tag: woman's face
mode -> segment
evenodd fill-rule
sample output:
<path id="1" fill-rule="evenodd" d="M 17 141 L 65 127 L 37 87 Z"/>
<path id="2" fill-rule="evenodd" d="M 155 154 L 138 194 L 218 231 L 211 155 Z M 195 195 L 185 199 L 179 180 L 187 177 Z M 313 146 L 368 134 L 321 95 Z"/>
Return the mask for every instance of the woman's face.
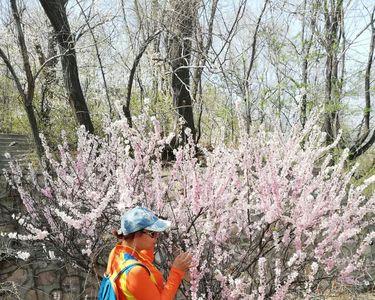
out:
<path id="1" fill-rule="evenodd" d="M 159 233 L 145 230 L 136 233 L 134 239 L 134 245 L 137 249 L 142 250 L 150 250 L 154 249 L 156 241 L 158 237 Z"/>

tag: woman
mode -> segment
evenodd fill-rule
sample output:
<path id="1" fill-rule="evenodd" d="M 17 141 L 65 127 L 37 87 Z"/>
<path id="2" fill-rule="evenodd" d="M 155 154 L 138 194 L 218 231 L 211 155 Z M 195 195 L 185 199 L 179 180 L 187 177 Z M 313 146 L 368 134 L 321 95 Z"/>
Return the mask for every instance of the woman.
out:
<path id="1" fill-rule="evenodd" d="M 121 228 L 118 232 L 117 237 L 123 240 L 115 246 L 110 255 L 106 273 L 110 275 L 113 274 L 119 274 L 115 280 L 117 288 L 117 299 L 124 300 L 165 300 L 174 299 L 180 284 L 191 263 L 191 255 L 187 253 L 182 253 L 176 257 L 171 267 L 167 281 L 164 282 L 162 274 L 153 264 L 154 256 L 154 249 L 159 233 L 164 231 L 170 227 L 170 222 L 165 220 L 160 219 L 148 209 L 141 207 L 136 207 L 123 215 L 121 219 Z"/>

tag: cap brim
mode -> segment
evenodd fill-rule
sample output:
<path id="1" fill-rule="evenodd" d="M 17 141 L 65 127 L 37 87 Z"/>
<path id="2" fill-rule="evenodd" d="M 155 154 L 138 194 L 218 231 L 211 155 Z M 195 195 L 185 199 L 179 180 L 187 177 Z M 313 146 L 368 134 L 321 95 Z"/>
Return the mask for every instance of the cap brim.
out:
<path id="1" fill-rule="evenodd" d="M 156 232 L 160 232 L 164 231 L 170 227 L 171 226 L 171 222 L 167 220 L 158 219 L 155 223 L 145 228 L 147 230 Z"/>

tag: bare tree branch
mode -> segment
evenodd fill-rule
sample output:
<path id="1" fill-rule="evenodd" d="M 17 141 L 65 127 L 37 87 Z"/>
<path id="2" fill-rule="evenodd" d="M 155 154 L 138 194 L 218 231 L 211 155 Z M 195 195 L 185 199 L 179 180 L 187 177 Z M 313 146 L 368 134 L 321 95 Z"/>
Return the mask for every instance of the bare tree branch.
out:
<path id="1" fill-rule="evenodd" d="M 0 49 L 0 56 L 4 62 L 11 74 L 15 82 L 17 88 L 22 98 L 26 98 L 26 94 L 18 77 L 15 71 L 8 58 L 2 49 L 1 47 Z"/>
<path id="2" fill-rule="evenodd" d="M 87 25 L 94 43 L 95 52 L 97 57 L 100 69 L 103 82 L 109 111 L 109 115 L 111 119 L 112 117 L 112 106 L 111 101 L 109 95 L 108 88 L 103 65 L 102 60 L 98 46 L 98 42 L 93 30 L 92 26 L 90 24 L 88 16 L 86 15 L 82 6 L 78 0 L 76 0 L 76 2 L 79 7 Z"/>
<path id="3" fill-rule="evenodd" d="M 124 106 L 123 107 L 123 111 L 128 121 L 129 126 L 131 127 L 132 125 L 132 121 L 130 109 L 131 95 L 132 87 L 136 70 L 139 63 L 147 47 L 161 32 L 162 31 L 157 31 L 157 32 L 147 38 L 145 42 L 143 44 L 133 63 L 130 73 L 128 81 L 127 90 L 126 102 Z"/>
<path id="4" fill-rule="evenodd" d="M 372 146 L 375 141 L 375 129 L 369 139 L 368 138 L 370 131 L 370 118 L 371 106 L 370 83 L 370 78 L 372 66 L 374 58 L 375 38 L 375 18 L 374 20 L 375 12 L 375 5 L 371 15 L 371 39 L 368 60 L 365 75 L 365 101 L 364 118 L 363 116 L 364 124 L 364 131 L 363 133 L 350 149 L 349 159 L 352 160 L 356 158 L 364 153 Z"/>

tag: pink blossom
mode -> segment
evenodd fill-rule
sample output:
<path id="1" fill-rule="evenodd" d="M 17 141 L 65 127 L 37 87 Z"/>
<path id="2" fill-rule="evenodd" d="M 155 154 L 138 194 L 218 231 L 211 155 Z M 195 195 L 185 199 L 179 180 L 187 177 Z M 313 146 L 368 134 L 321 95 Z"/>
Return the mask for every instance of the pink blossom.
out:
<path id="1" fill-rule="evenodd" d="M 365 196 L 363 191 L 375 179 L 370 179 L 361 185 L 351 186 L 353 169 L 348 171 L 345 166 L 346 152 L 334 162 L 330 153 L 339 140 L 327 146 L 316 120 L 309 121 L 303 129 L 296 125 L 286 134 L 277 129 L 267 130 L 263 127 L 240 133 L 241 138 L 235 146 L 218 143 L 213 150 L 200 148 L 205 157 L 197 157 L 191 134 L 187 131 L 189 143 L 173 150 L 176 160 L 165 162 L 161 156 L 162 147 L 170 141 L 172 134 L 164 132 L 156 120 L 149 121 L 144 114 L 129 128 L 125 119 L 106 124 L 104 138 L 88 134 L 82 128 L 77 131 L 78 143 L 76 149 L 70 150 L 65 136 L 57 154 L 52 154 L 45 142 L 48 163 L 51 169 L 44 168 L 40 180 L 35 180 L 37 172 L 32 170 L 25 175 L 17 164 L 12 165 L 8 180 L 19 192 L 26 208 L 25 214 L 16 217 L 26 234 L 6 235 L 20 240 L 43 241 L 49 247 L 58 244 L 62 252 L 55 255 L 60 258 L 68 252 L 70 257 L 82 261 L 82 257 L 101 253 L 110 231 L 119 227 L 120 214 L 136 204 L 146 206 L 173 222 L 170 233 L 160 236 L 158 249 L 171 261 L 175 255 L 176 248 L 186 248 L 194 254 L 190 285 L 184 286 L 190 299 L 218 298 L 229 299 L 284 299 L 293 297 L 291 290 L 301 290 L 301 296 L 307 298 L 314 294 L 315 282 L 327 277 L 354 284 L 363 279 L 370 267 L 366 258 L 370 243 L 375 237 L 373 232 L 367 233 L 375 221 L 368 216 L 375 210 L 375 195 Z M 348 248 L 353 249 L 353 256 L 343 255 Z M 163 260 L 161 268 L 166 272 L 169 267 Z"/>
<path id="2" fill-rule="evenodd" d="M 41 188 L 41 193 L 46 197 L 50 199 L 52 199 L 53 195 L 52 196 L 52 191 L 50 187 L 46 187 L 42 189 Z"/>

